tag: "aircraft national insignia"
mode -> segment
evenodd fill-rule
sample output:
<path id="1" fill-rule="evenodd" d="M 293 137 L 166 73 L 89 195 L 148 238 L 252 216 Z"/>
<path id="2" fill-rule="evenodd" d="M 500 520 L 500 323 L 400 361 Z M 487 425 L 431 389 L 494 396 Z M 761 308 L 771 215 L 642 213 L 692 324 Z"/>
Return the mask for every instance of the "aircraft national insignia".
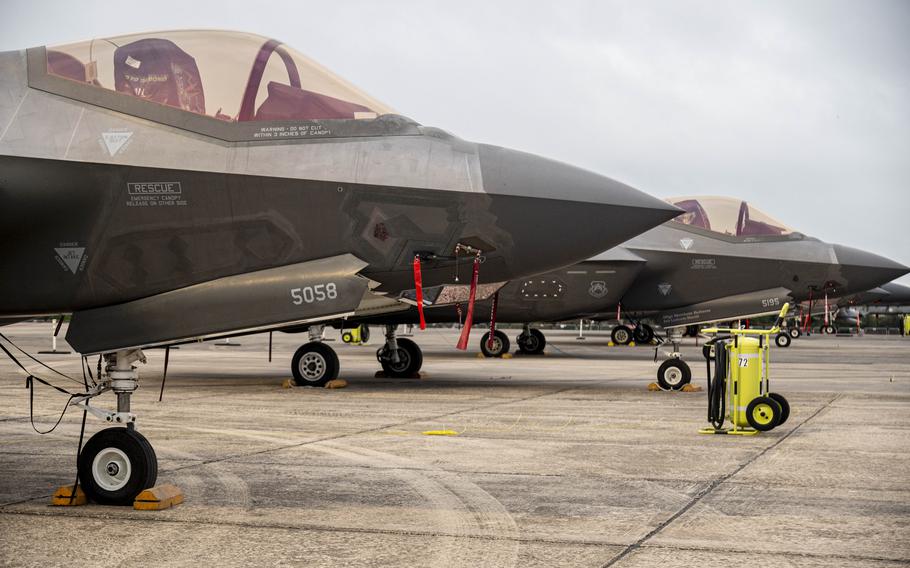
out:
<path id="1" fill-rule="evenodd" d="M 672 286 L 670 283 L 659 283 L 658 286 L 658 290 L 660 294 L 664 296 L 668 296 L 671 292 Z"/>
<path id="2" fill-rule="evenodd" d="M 84 267 L 82 260 L 85 258 L 85 247 L 73 246 L 62 246 L 54 249 L 56 253 L 56 258 L 61 267 L 75 274 Z"/>
<path id="3" fill-rule="evenodd" d="M 132 136 L 132 132 L 126 131 L 110 131 L 102 133 L 102 141 L 104 146 L 110 155 L 112 157 L 119 153 L 125 146 Z"/>
<path id="4" fill-rule="evenodd" d="M 592 281 L 588 292 L 591 297 L 598 298 L 602 298 L 608 293 L 608 289 L 606 285 L 605 281 Z"/>
<path id="5" fill-rule="evenodd" d="M 693 239 L 689 238 L 684 238 L 679 240 L 679 242 L 681 246 L 684 250 L 689 250 L 692 246 L 694 243 Z"/>

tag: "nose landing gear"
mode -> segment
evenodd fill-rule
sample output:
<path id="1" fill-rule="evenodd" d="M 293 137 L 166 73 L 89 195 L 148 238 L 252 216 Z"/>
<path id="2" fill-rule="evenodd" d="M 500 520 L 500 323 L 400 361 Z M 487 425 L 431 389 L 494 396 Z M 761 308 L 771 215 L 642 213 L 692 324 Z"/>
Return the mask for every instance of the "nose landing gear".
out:
<path id="1" fill-rule="evenodd" d="M 323 330 L 322 326 L 314 326 L 309 329 L 309 333 L 311 341 L 298 348 L 292 358 L 291 369 L 295 384 L 303 386 L 323 387 L 328 382 L 337 378 L 340 367 L 338 356 L 330 346 L 322 342 L 321 338 Z"/>
<path id="2" fill-rule="evenodd" d="M 78 479 L 87 497 L 96 503 L 108 505 L 132 505 L 135 497 L 142 491 L 156 484 L 158 471 L 157 458 L 154 449 L 145 437 L 135 430 L 135 415 L 130 412 L 130 397 L 138 387 L 138 371 L 131 365 L 135 361 L 146 362 L 144 354 L 139 350 L 123 350 L 104 356 L 107 362 L 99 383 L 85 395 L 75 397 L 71 403 L 110 423 L 120 423 L 126 426 L 103 429 L 92 436 L 82 449 L 77 460 Z M 109 412 L 89 405 L 89 400 L 108 390 L 113 391 L 117 397 L 117 412 Z"/>

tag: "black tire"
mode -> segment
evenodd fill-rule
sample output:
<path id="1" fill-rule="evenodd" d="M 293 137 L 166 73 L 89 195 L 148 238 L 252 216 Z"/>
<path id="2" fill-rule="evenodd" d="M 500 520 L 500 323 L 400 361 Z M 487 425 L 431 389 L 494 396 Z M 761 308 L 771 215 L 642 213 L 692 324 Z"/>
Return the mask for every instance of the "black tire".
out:
<path id="1" fill-rule="evenodd" d="M 480 347 L 482 352 L 485 357 L 500 357 L 510 351 L 510 342 L 506 334 L 499 330 L 496 330 L 494 334 L 493 347 L 491 350 L 488 346 L 489 332 L 485 333 L 481 339 Z"/>
<path id="2" fill-rule="evenodd" d="M 660 366 L 657 373 L 657 381 L 660 387 L 665 390 L 679 390 L 691 381 L 691 370 L 686 362 L 677 358 L 672 358 L 663 362 Z"/>
<path id="3" fill-rule="evenodd" d="M 616 345 L 627 345 L 632 341 L 633 335 L 632 331 L 628 326 L 620 325 L 613 328 L 611 332 L 611 340 Z"/>
<path id="4" fill-rule="evenodd" d="M 421 369 L 423 360 L 422 352 L 418 345 L 412 340 L 405 338 L 397 338 L 396 342 L 398 347 L 398 363 L 393 361 L 390 351 L 385 347 L 381 348 L 379 354 L 379 359 L 383 370 L 387 376 L 398 378 L 405 378 L 412 377 Z"/>
<path id="5" fill-rule="evenodd" d="M 353 335 L 349 332 L 344 332 L 341 337 L 342 341 L 347 344 L 351 343 L 353 340 Z"/>
<path id="6" fill-rule="evenodd" d="M 746 412 L 746 417 L 749 424 L 752 428 L 758 431 L 770 431 L 781 423 L 782 409 L 780 404 L 773 398 L 766 396 L 761 396 L 752 400 L 747 407 Z"/>
<path id="7" fill-rule="evenodd" d="M 360 340 L 361 344 L 368 344 L 370 337 L 370 327 L 366 324 L 360 324 Z"/>
<path id="8" fill-rule="evenodd" d="M 104 505 L 132 505 L 137 495 L 143 490 L 153 486 L 156 482 L 158 469 L 157 458 L 151 445 L 144 436 L 131 428 L 108 428 L 93 435 L 85 445 L 80 453 L 77 463 L 79 482 L 87 497 L 96 503 Z"/>
<path id="9" fill-rule="evenodd" d="M 538 329 L 532 329 L 526 334 L 522 333 L 517 336 L 516 341 L 520 352 L 524 354 L 533 355 L 539 354 L 544 351 L 546 344 L 546 339 L 544 334 Z"/>
<path id="10" fill-rule="evenodd" d="M 778 347 L 782 348 L 786 348 L 790 346 L 792 339 L 787 333 L 781 332 L 775 336 L 775 343 Z"/>
<path id="11" fill-rule="evenodd" d="M 823 333 L 831 335 L 836 334 L 836 328 L 832 325 L 828 325 L 823 327 Z"/>
<path id="12" fill-rule="evenodd" d="M 642 324 L 633 329 L 633 338 L 637 344 L 648 344 L 654 339 L 654 330 L 648 324 Z"/>
<path id="13" fill-rule="evenodd" d="M 291 369 L 295 383 L 299 386 L 323 387 L 328 382 L 337 378 L 340 366 L 338 357 L 334 350 L 324 343 L 316 341 L 307 343 L 297 349 L 292 359 Z"/>
<path id="14" fill-rule="evenodd" d="M 787 331 L 788 335 L 793 339 L 798 339 L 801 335 L 801 330 L 797 327 L 790 327 Z"/>
<path id="15" fill-rule="evenodd" d="M 790 406 L 786 398 L 778 393 L 772 393 L 768 393 L 768 397 L 776 401 L 780 405 L 781 409 L 780 419 L 777 425 L 782 425 L 788 420 L 790 413 Z"/>

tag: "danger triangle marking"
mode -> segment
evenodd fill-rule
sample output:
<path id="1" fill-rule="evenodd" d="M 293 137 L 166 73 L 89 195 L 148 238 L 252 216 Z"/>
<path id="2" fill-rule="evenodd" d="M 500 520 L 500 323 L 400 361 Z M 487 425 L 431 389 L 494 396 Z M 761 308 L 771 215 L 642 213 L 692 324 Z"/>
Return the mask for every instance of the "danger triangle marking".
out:
<path id="1" fill-rule="evenodd" d="M 106 148 L 109 152 L 110 156 L 114 156 L 124 145 L 130 138 L 133 132 L 102 132 L 102 138 Z"/>
<path id="2" fill-rule="evenodd" d="M 76 274 L 80 263 L 84 255 L 85 247 L 67 247 L 63 248 L 55 248 L 55 251 L 60 258 L 70 270 L 74 274 Z"/>

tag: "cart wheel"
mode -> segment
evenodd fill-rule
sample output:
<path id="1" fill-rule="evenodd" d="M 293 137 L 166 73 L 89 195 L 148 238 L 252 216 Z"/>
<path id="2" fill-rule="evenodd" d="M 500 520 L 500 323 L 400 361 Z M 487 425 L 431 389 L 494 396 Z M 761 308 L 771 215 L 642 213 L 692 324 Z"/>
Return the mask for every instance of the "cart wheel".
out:
<path id="1" fill-rule="evenodd" d="M 775 401 L 780 405 L 781 409 L 780 419 L 778 425 L 782 425 L 788 420 L 790 413 L 790 406 L 788 402 L 784 396 L 780 394 L 771 392 L 767 396 Z"/>
<path id="2" fill-rule="evenodd" d="M 679 390 L 691 381 L 691 370 L 685 361 L 677 358 L 672 358 L 663 362 L 659 368 L 657 374 L 657 381 L 660 387 L 665 390 Z"/>
<path id="3" fill-rule="evenodd" d="M 780 419 L 782 414 L 782 410 L 780 404 L 772 398 L 763 395 L 752 400 L 747 407 L 746 412 L 746 417 L 749 424 L 752 428 L 758 431 L 769 431 L 780 424 Z"/>
<path id="4" fill-rule="evenodd" d="M 346 332 L 342 334 L 342 341 L 347 344 L 352 342 L 353 338 L 352 334 L 350 332 Z"/>
<path id="5" fill-rule="evenodd" d="M 792 341 L 790 335 L 783 332 L 779 332 L 775 337 L 775 342 L 778 347 L 784 348 L 789 347 Z"/>

